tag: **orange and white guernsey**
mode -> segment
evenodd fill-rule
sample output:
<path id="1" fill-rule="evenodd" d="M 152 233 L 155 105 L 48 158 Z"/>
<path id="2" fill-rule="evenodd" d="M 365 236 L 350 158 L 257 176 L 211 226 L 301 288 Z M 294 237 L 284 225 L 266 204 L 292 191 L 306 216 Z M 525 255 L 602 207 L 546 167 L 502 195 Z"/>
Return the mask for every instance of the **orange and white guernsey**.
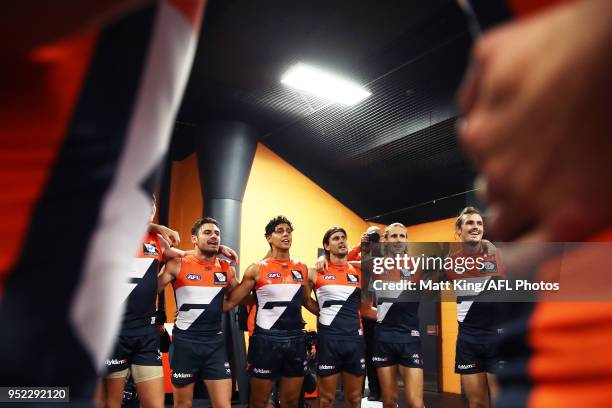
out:
<path id="1" fill-rule="evenodd" d="M 298 261 L 290 259 L 286 260 L 267 258 L 259 263 L 259 276 L 255 285 L 255 291 L 257 302 L 257 313 L 255 321 L 255 332 L 261 332 L 281 330 L 302 330 L 304 323 L 301 313 L 303 292 L 303 285 L 307 283 L 308 273 L 306 265 Z"/>
<path id="2" fill-rule="evenodd" d="M 228 287 L 233 278 L 232 270 L 228 262 L 216 258 L 212 261 L 202 261 L 195 256 L 189 255 L 181 260 L 181 266 L 179 274 L 173 284 L 177 305 L 178 314 L 172 335 L 178 338 L 187 338 L 191 340 L 200 340 L 204 337 L 222 334 L 222 327 L 223 301 Z"/>
<path id="3" fill-rule="evenodd" d="M 328 268 L 325 274 L 317 274 L 315 285 L 316 296 L 319 307 L 318 330 L 320 334 L 343 336 L 361 336 L 362 332 L 359 308 L 361 296 L 361 271 L 347 263 L 340 265 L 329 263 Z"/>

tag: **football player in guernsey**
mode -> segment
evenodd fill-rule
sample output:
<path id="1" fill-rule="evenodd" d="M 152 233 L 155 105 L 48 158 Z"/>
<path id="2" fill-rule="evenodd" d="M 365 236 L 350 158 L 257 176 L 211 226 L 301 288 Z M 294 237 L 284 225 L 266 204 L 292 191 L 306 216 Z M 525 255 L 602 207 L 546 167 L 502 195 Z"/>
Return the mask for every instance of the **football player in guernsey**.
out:
<path id="1" fill-rule="evenodd" d="M 133 261 L 126 281 L 120 288 L 120 293 L 125 309 L 122 323 L 111 356 L 105 360 L 106 370 L 103 395 L 99 395 L 107 407 L 121 407 L 125 382 L 129 367 L 131 369 L 142 407 L 163 407 L 164 395 L 163 373 L 159 348 L 159 334 L 155 324 L 157 277 L 161 263 L 184 255 L 183 251 L 171 247 L 163 236 L 173 237 L 173 242 L 178 241 L 178 234 L 166 227 L 151 224 L 149 231 L 144 238 L 137 256 Z M 152 221 L 156 211 L 155 197 L 153 197 Z M 166 234 L 160 235 L 165 230 Z"/>
<path id="2" fill-rule="evenodd" d="M 292 242 L 293 227 L 290 221 L 283 216 L 277 216 L 266 225 L 265 236 L 270 246 L 271 256 L 248 267 L 240 284 L 231 292 L 227 307 L 234 307 L 254 289 L 257 305 L 254 333 L 250 341 L 248 353 L 248 368 L 250 376 L 250 408 L 263 408 L 267 406 L 269 394 L 276 379 L 280 378 L 280 403 L 283 408 L 297 408 L 301 393 L 306 365 L 306 353 L 301 310 L 303 305 L 310 311 L 316 314 L 318 307 L 311 295 L 307 266 L 301 262 L 291 259 L 289 252 Z"/>
<path id="3" fill-rule="evenodd" d="M 498 333 L 501 332 L 503 304 L 493 302 L 485 302 L 481 300 L 491 295 L 490 291 L 477 292 L 466 290 L 456 290 L 458 319 L 459 326 L 456 347 L 455 372 L 461 375 L 461 381 L 471 408 L 488 407 L 490 401 L 495 401 L 497 394 L 496 372 L 500 363 L 500 358 L 497 348 Z M 472 257 L 481 256 L 485 257 L 484 270 L 447 271 L 448 278 L 475 282 L 484 282 L 490 279 L 496 279 L 504 274 L 503 267 L 498 260 L 499 254 L 491 243 L 482 239 L 484 232 L 483 218 L 475 207 L 467 207 L 462 210 L 455 223 L 455 232 L 461 241 L 460 245 L 451 246 L 450 257 Z"/>
<path id="4" fill-rule="evenodd" d="M 383 404 L 383 408 L 396 408 L 398 398 L 398 390 L 396 374 L 398 367 L 405 387 L 405 397 L 409 408 L 423 408 L 423 368 L 418 318 L 419 296 L 418 291 L 409 289 L 403 290 L 386 290 L 382 288 L 375 291 L 377 315 L 377 322 L 375 328 L 375 347 L 372 358 L 373 364 L 377 369 Z M 407 229 L 402 223 L 391 223 L 384 231 L 384 249 L 386 257 L 393 257 L 407 252 Z M 406 269 L 398 270 L 386 270 L 375 278 L 382 281 L 418 280 L 418 271 Z"/>
<path id="5" fill-rule="evenodd" d="M 232 391 L 231 371 L 222 330 L 222 314 L 230 308 L 224 306 L 224 300 L 231 288 L 237 285 L 234 268 L 227 261 L 217 258 L 221 242 L 221 232 L 216 219 L 207 217 L 196 221 L 192 228 L 191 239 L 195 249 L 183 258 L 174 259 L 165 265 L 158 279 L 158 289 L 160 293 L 166 285 L 172 282 L 174 288 L 177 305 L 177 315 L 173 331 L 173 339 L 171 347 L 171 381 L 173 385 L 175 407 L 191 407 L 195 381 L 202 381 L 207 388 L 213 408 L 230 408 Z"/>
<path id="6" fill-rule="evenodd" d="M 319 394 L 319 407 L 328 408 L 333 406 L 338 382 L 341 374 L 344 386 L 344 399 L 346 407 L 352 408 L 361 407 L 362 388 L 365 371 L 365 346 L 361 324 L 361 316 L 376 320 L 376 311 L 370 307 L 370 303 L 361 303 L 361 269 L 348 263 L 347 233 L 342 227 L 332 227 L 323 236 L 323 246 L 328 262 L 326 271 L 318 274 L 315 269 L 311 269 L 309 278 L 313 284 L 319 310 L 318 324 L 317 367 Z"/>

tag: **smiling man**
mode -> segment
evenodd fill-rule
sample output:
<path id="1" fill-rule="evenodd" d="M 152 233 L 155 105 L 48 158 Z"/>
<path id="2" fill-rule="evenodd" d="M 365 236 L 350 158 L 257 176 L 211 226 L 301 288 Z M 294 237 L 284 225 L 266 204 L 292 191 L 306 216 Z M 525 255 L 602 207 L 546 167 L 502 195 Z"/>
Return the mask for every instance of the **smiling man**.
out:
<path id="1" fill-rule="evenodd" d="M 486 296 L 485 292 L 478 293 L 468 290 L 456 290 L 458 320 L 459 328 L 456 346 L 456 357 L 455 372 L 461 375 L 461 379 L 469 404 L 470 408 L 480 408 L 489 407 L 490 401 L 494 401 L 497 395 L 496 373 L 500 362 L 496 344 L 500 323 L 498 303 L 477 301 Z M 455 224 L 455 232 L 461 241 L 458 246 L 452 246 L 450 256 L 454 258 L 484 257 L 490 265 L 495 265 L 493 270 L 488 270 L 485 275 L 480 269 L 447 271 L 449 279 L 458 279 L 468 282 L 482 283 L 503 274 L 503 269 L 497 259 L 498 255 L 490 242 L 482 239 L 484 232 L 483 218 L 475 207 L 466 207 L 460 212 Z"/>

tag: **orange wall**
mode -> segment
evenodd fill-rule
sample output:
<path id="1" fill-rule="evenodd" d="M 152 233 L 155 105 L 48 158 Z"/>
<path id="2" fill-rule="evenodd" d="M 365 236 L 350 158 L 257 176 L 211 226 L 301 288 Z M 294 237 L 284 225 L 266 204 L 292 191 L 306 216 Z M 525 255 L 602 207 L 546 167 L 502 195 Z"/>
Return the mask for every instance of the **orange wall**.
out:
<path id="1" fill-rule="evenodd" d="M 440 314 L 441 352 L 441 366 L 442 390 L 446 392 L 461 393 L 460 376 L 454 373 L 455 349 L 456 339 L 458 330 L 457 317 L 457 307 L 455 302 L 441 302 Z M 454 230 L 454 224 L 455 220 L 453 218 L 433 222 L 416 225 L 408 227 L 408 239 L 412 242 L 451 242 L 455 241 Z"/>

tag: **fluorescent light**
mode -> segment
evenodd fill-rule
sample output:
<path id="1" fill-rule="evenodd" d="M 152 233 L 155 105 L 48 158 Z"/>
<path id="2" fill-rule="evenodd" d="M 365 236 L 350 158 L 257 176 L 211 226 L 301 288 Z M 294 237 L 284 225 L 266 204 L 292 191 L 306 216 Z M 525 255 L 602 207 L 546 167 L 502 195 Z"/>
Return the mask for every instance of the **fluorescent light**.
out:
<path id="1" fill-rule="evenodd" d="M 372 94 L 356 83 L 355 83 L 323 70 L 301 63 L 297 63 L 288 70 L 281 78 L 281 82 L 294 88 L 346 105 L 354 105 Z"/>

